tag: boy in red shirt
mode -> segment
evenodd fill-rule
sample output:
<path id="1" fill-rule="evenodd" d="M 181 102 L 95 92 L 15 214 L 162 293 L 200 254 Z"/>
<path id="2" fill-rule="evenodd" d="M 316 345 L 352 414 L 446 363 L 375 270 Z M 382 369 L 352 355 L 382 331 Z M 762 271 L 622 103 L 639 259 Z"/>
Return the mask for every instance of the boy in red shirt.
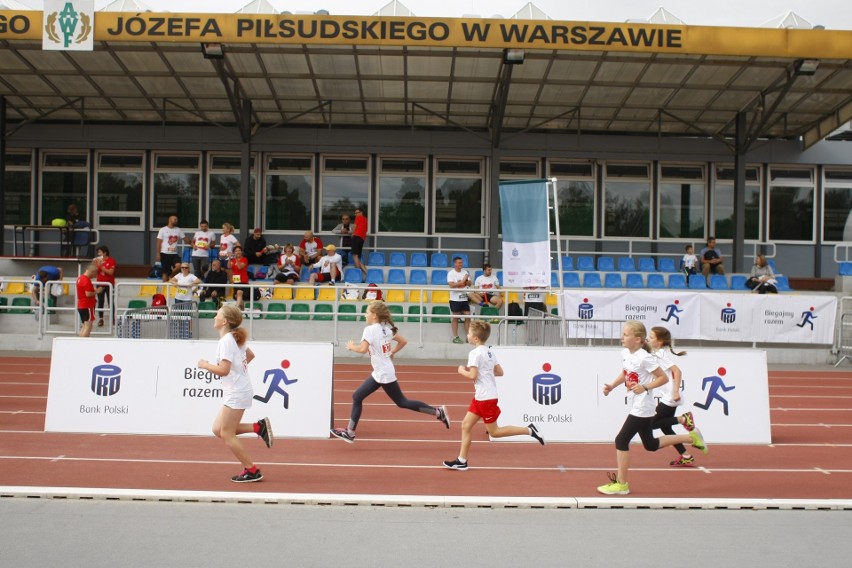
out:
<path id="1" fill-rule="evenodd" d="M 360 269 L 366 279 L 367 270 L 361 259 L 364 244 L 366 240 L 368 227 L 368 221 L 362 208 L 358 207 L 354 212 L 355 215 L 354 222 L 355 227 L 352 233 L 352 246 L 351 251 L 354 265 Z"/>
<path id="2" fill-rule="evenodd" d="M 82 325 L 79 334 L 80 337 L 88 337 L 92 329 L 95 317 L 96 293 L 91 279 L 97 274 L 98 268 L 97 264 L 91 263 L 87 267 L 84 273 L 77 278 L 76 283 L 77 309 Z"/>

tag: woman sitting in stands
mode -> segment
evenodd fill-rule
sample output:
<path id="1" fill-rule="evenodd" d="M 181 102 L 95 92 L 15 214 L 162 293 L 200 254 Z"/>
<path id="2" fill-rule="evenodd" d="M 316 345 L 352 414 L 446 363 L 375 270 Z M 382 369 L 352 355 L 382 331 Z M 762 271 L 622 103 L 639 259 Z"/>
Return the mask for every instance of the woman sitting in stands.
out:
<path id="1" fill-rule="evenodd" d="M 776 285 L 777 283 L 773 269 L 768 264 L 764 255 L 758 255 L 755 259 L 755 263 L 751 269 L 750 276 L 745 285 L 754 292 L 761 294 L 772 293 L 778 293 Z"/>

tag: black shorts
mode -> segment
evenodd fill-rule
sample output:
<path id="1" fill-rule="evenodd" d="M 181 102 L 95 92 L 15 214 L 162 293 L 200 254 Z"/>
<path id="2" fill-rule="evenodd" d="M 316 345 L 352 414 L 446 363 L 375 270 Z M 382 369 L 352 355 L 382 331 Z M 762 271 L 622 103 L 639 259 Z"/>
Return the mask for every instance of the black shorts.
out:
<path id="1" fill-rule="evenodd" d="M 316 282 L 328 282 L 332 280 L 330 273 L 317 273 Z M 338 271 L 337 278 L 334 280 L 338 282 L 342 280 L 342 274 Z"/>
<path id="2" fill-rule="evenodd" d="M 452 301 L 452 299 L 449 303 L 450 307 L 450 311 L 455 314 L 462 313 L 469 314 L 470 310 L 469 301 Z"/>
<path id="3" fill-rule="evenodd" d="M 180 256 L 176 254 L 164 253 L 160 253 L 160 260 L 164 275 L 165 273 L 170 275 L 173 270 L 175 265 L 179 264 L 180 260 Z"/>
<path id="4" fill-rule="evenodd" d="M 89 321 L 94 321 L 95 317 L 94 311 L 94 307 L 90 308 L 79 308 L 77 309 L 81 322 L 81 323 L 85 323 Z"/>
<path id="5" fill-rule="evenodd" d="M 275 281 L 280 283 L 293 282 L 297 282 L 300 278 L 299 274 L 293 273 L 287 273 L 279 272 L 275 277 Z"/>
<path id="6" fill-rule="evenodd" d="M 362 254 L 364 243 L 364 239 L 357 236 L 353 236 L 352 241 L 351 254 L 356 255 L 360 258 Z"/>

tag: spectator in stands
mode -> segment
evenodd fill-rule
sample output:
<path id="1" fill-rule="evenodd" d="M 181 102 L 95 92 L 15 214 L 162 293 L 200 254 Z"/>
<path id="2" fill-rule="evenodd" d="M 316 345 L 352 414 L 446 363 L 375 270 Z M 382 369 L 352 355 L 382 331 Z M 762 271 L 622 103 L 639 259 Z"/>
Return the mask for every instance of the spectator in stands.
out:
<path id="1" fill-rule="evenodd" d="M 116 262 L 114 258 L 110 256 L 110 252 L 107 246 L 103 245 L 97 248 L 97 256 L 94 262 L 97 267 L 97 282 L 100 283 L 110 284 L 107 286 L 100 285 L 96 288 L 98 312 L 99 314 L 98 327 L 104 326 L 104 307 L 106 303 L 110 303 L 110 310 L 111 320 L 115 325 L 115 311 L 114 304 L 111 298 L 115 285 L 115 276 Z"/>
<path id="2" fill-rule="evenodd" d="M 682 258 L 680 265 L 680 270 L 684 273 L 687 278 L 693 274 L 697 274 L 698 259 L 694 253 L 694 249 L 692 245 L 686 245 L 685 249 L 685 253 Z"/>
<path id="3" fill-rule="evenodd" d="M 275 284 L 281 283 L 293 285 L 300 280 L 300 271 L 301 265 L 299 257 L 295 252 L 295 248 L 292 244 L 288 243 L 284 247 L 284 249 L 278 260 L 277 264 L 278 272 L 275 276 Z"/>
<path id="4" fill-rule="evenodd" d="M 233 235 L 234 227 L 231 223 L 224 223 L 222 226 L 223 234 L 219 241 L 219 257 L 221 261 L 227 265 L 233 256 L 234 247 L 240 244 L 237 238 Z"/>
<path id="5" fill-rule="evenodd" d="M 321 240 L 310 231 L 305 231 L 303 240 L 299 243 L 299 252 L 302 266 L 309 266 L 318 262 L 322 256 L 323 245 Z"/>
<path id="6" fill-rule="evenodd" d="M 448 271 L 447 278 L 448 285 L 452 290 L 450 293 L 450 311 L 455 316 L 451 320 L 451 328 L 453 337 L 452 342 L 456 344 L 461 344 L 466 343 L 458 336 L 458 330 L 459 316 L 469 316 L 471 312 L 470 311 L 468 294 L 464 289 L 469 287 L 471 283 L 469 273 L 463 269 L 463 258 L 456 256 L 453 260 L 453 268 Z M 464 317 L 464 323 L 465 333 L 468 333 L 470 326 L 470 317 Z"/>
<path id="7" fill-rule="evenodd" d="M 245 254 L 251 265 L 260 265 L 267 266 L 276 262 L 275 254 L 269 256 L 267 242 L 262 233 L 262 229 L 258 227 L 253 230 L 252 237 L 248 239 L 245 245 Z"/>
<path id="8" fill-rule="evenodd" d="M 204 277 L 204 284 L 211 285 L 225 285 L 228 283 L 227 274 L 222 268 L 220 259 L 214 259 L 211 263 L 210 269 Z M 202 301 L 209 299 L 213 301 L 217 304 L 217 309 L 221 304 L 221 299 L 225 297 L 225 287 L 205 286 L 201 292 L 200 299 Z"/>
<path id="9" fill-rule="evenodd" d="M 193 290 L 199 286 L 203 281 L 196 276 L 191 271 L 191 267 L 189 263 L 181 263 L 179 274 L 170 279 L 170 283 L 175 284 L 177 288 L 174 298 L 176 304 L 192 301 L 193 294 Z"/>
<path id="10" fill-rule="evenodd" d="M 329 243 L 325 248 L 326 253 L 317 264 L 318 271 L 311 274 L 309 280 L 310 286 L 318 282 L 322 283 L 326 282 L 331 285 L 342 280 L 342 275 L 343 269 L 341 256 L 336 251 L 335 245 Z"/>
<path id="11" fill-rule="evenodd" d="M 160 262 L 162 269 L 162 276 L 163 282 L 168 282 L 172 275 L 176 272 L 176 268 L 180 262 L 180 255 L 178 247 L 181 242 L 189 244 L 190 240 L 177 225 L 179 218 L 175 215 L 171 215 L 168 219 L 167 225 L 161 228 L 158 233 L 156 241 L 156 261 Z"/>
<path id="12" fill-rule="evenodd" d="M 548 312 L 545 301 L 544 287 L 533 287 L 525 287 L 525 289 L 530 291 L 524 293 L 524 315 L 528 317 L 530 309 L 534 309 L 546 313 Z"/>
<path id="13" fill-rule="evenodd" d="M 332 233 L 341 237 L 337 250 L 341 255 L 343 259 L 343 265 L 346 266 L 348 262 L 348 257 L 352 244 L 352 235 L 354 227 L 351 223 L 351 217 L 347 214 L 343 214 L 341 217 L 341 223 L 336 226 L 332 231 Z"/>
<path id="14" fill-rule="evenodd" d="M 750 276 L 746 282 L 746 286 L 759 294 L 764 294 L 768 293 L 777 294 L 778 292 L 776 285 L 777 283 L 773 269 L 768 264 L 764 255 L 757 255 L 755 259 L 755 263 L 751 269 Z"/>
<path id="15" fill-rule="evenodd" d="M 499 281 L 497 277 L 493 274 L 493 269 L 491 265 L 487 263 L 483 265 L 483 274 L 476 278 L 474 285 L 475 291 L 468 294 L 468 297 L 471 302 L 482 307 L 491 306 L 498 308 L 502 305 L 503 301 L 502 295 L 498 292 L 490 292 L 490 290 L 496 290 L 500 288 Z"/>
<path id="16" fill-rule="evenodd" d="M 61 252 L 62 256 L 69 257 L 74 256 L 74 230 L 80 220 L 79 212 L 76 204 L 72 202 L 68 205 L 65 218 L 66 222 L 66 229 L 65 244 Z"/>
<path id="17" fill-rule="evenodd" d="M 199 230 L 195 232 L 192 241 L 192 262 L 194 274 L 199 278 L 203 278 L 207 271 L 210 255 L 210 251 L 215 245 L 215 234 L 209 230 L 209 224 L 207 220 L 202 220 L 199 225 Z"/>
<path id="18" fill-rule="evenodd" d="M 368 221 L 364 211 L 361 207 L 357 207 L 354 212 L 355 215 L 354 228 L 352 236 L 352 251 L 353 262 L 362 272 L 366 279 L 367 271 L 362 259 L 363 253 L 363 248 L 366 241 L 368 228 Z"/>
<path id="19" fill-rule="evenodd" d="M 41 305 L 40 294 L 40 288 L 48 282 L 62 281 L 63 275 L 62 268 L 50 265 L 46 265 L 39 268 L 37 272 L 33 277 L 34 282 L 31 287 L 32 302 L 35 307 L 34 313 L 37 320 L 40 314 L 43 310 Z M 45 290 L 45 296 L 48 306 L 55 306 L 55 300 L 51 290 Z"/>
<path id="20" fill-rule="evenodd" d="M 721 251 L 716 245 L 716 240 L 714 236 L 709 236 L 706 245 L 699 253 L 699 259 L 701 263 L 701 269 L 709 288 L 710 282 L 710 274 L 725 274 L 723 263 L 723 257 Z"/>
<path id="21" fill-rule="evenodd" d="M 243 254 L 243 248 L 239 245 L 234 245 L 233 256 L 229 263 L 229 270 L 232 272 L 231 281 L 233 285 L 233 297 L 237 303 L 237 306 L 242 310 L 244 307 L 244 301 L 249 295 L 251 289 L 249 285 L 248 268 L 249 264 L 248 260 Z M 259 300 L 259 294 L 256 294 L 255 301 Z"/>

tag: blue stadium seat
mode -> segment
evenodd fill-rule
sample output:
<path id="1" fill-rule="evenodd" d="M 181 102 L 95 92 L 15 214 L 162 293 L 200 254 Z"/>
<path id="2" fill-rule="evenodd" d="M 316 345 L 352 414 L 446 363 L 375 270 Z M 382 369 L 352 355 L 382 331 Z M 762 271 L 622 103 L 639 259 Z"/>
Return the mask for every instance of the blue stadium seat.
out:
<path id="1" fill-rule="evenodd" d="M 622 272 L 636 272 L 636 267 L 633 258 L 629 257 L 618 257 L 618 270 Z"/>
<path id="2" fill-rule="evenodd" d="M 655 262 L 653 257 L 640 257 L 639 262 L 638 268 L 640 272 L 656 272 Z"/>
<path id="3" fill-rule="evenodd" d="M 705 277 L 701 274 L 689 274 L 688 285 L 689 289 L 698 290 L 707 290 L 707 283 Z"/>
<path id="4" fill-rule="evenodd" d="M 664 276 L 658 273 L 652 273 L 647 275 L 646 287 L 650 289 L 664 289 L 666 288 Z"/>
<path id="5" fill-rule="evenodd" d="M 581 256 L 577 258 L 577 262 L 576 267 L 578 271 L 593 271 L 595 270 L 593 257 L 587 256 Z"/>
<path id="6" fill-rule="evenodd" d="M 407 260 L 406 253 L 402 252 L 391 252 L 389 260 L 389 266 L 394 267 L 402 267 L 406 266 Z"/>
<path id="7" fill-rule="evenodd" d="M 668 284 L 668 288 L 673 289 L 687 289 L 687 285 L 685 276 L 681 273 L 674 273 L 669 276 Z"/>
<path id="8" fill-rule="evenodd" d="M 626 287 L 635 289 L 638 288 L 645 288 L 642 275 L 638 273 L 628 273 L 626 276 Z"/>
<path id="9" fill-rule="evenodd" d="M 557 288 L 560 286 L 559 282 L 558 273 L 555 271 L 551 271 L 551 288 Z"/>
<path id="10" fill-rule="evenodd" d="M 448 284 L 447 277 L 448 271 L 438 269 L 432 271 L 430 279 L 430 284 L 434 286 L 445 286 Z"/>
<path id="11" fill-rule="evenodd" d="M 580 282 L 579 274 L 575 272 L 563 272 L 563 286 L 571 288 L 577 288 L 581 287 Z"/>
<path id="12" fill-rule="evenodd" d="M 300 282 L 308 282 L 310 277 L 311 269 L 312 268 L 308 266 L 304 266 L 301 268 L 300 275 Z"/>
<path id="13" fill-rule="evenodd" d="M 503 286 L 503 271 L 501 270 L 496 273 L 500 286 Z"/>
<path id="14" fill-rule="evenodd" d="M 445 253 L 432 253 L 430 261 L 430 266 L 433 268 L 445 268 L 449 267 L 449 256 Z"/>
<path id="15" fill-rule="evenodd" d="M 746 283 L 748 277 L 744 275 L 740 274 L 732 274 L 730 282 L 730 289 L 742 291 L 743 290 L 748 290 Z"/>
<path id="16" fill-rule="evenodd" d="M 355 284 L 363 283 L 363 273 L 359 268 L 355 267 L 346 267 L 344 270 L 344 282 Z"/>
<path id="17" fill-rule="evenodd" d="M 383 252 L 373 251 L 368 256 L 366 264 L 370 266 L 385 266 L 385 255 Z"/>
<path id="18" fill-rule="evenodd" d="M 792 291 L 789 282 L 788 277 L 778 275 L 780 276 L 776 276 L 776 287 L 779 292 L 783 292 Z"/>
<path id="19" fill-rule="evenodd" d="M 451 264 L 453 260 L 453 259 L 457 257 L 460 257 L 463 261 L 463 267 L 465 268 L 469 267 L 469 263 L 468 254 L 466 253 L 452 253 L 449 257 Z"/>
<path id="20" fill-rule="evenodd" d="M 478 277 L 484 274 L 483 270 L 476 270 L 473 276 L 472 281 L 475 282 Z"/>
<path id="21" fill-rule="evenodd" d="M 605 273 L 604 286 L 606 288 L 622 288 L 623 286 L 622 278 L 620 273 Z"/>
<path id="22" fill-rule="evenodd" d="M 615 262 L 613 257 L 609 256 L 602 256 L 598 258 L 597 265 L 597 271 L 615 271 Z"/>
<path id="23" fill-rule="evenodd" d="M 729 288 L 726 276 L 721 274 L 712 274 L 710 278 L 710 289 L 717 290 L 728 290 Z"/>
<path id="24" fill-rule="evenodd" d="M 844 276 L 852 276 L 852 262 L 839 262 L 839 275 Z"/>
<path id="25" fill-rule="evenodd" d="M 677 267 L 676 267 L 674 259 L 670 257 L 661 257 L 658 261 L 658 270 L 661 272 L 677 272 Z"/>
<path id="26" fill-rule="evenodd" d="M 772 258 L 768 259 L 767 258 L 767 263 L 770 268 L 772 269 L 773 273 L 777 272 L 774 259 L 770 259 Z"/>
<path id="27" fill-rule="evenodd" d="M 590 288 L 601 288 L 602 285 L 601 282 L 600 274 L 596 272 L 586 272 L 583 277 L 583 287 Z"/>
<path id="28" fill-rule="evenodd" d="M 424 286 L 428 284 L 427 272 L 423 269 L 413 269 L 409 274 L 409 284 L 414 285 L 422 285 Z"/>
<path id="29" fill-rule="evenodd" d="M 366 277 L 365 281 L 368 283 L 383 284 L 384 282 L 384 271 L 380 268 L 368 268 Z"/>
<path id="30" fill-rule="evenodd" d="M 428 267 L 427 257 L 426 253 L 418 252 L 411 253 L 410 264 L 413 267 Z"/>
<path id="31" fill-rule="evenodd" d="M 572 257 L 568 255 L 564 255 L 562 258 L 562 270 L 567 271 L 574 270 L 574 266 Z"/>
<path id="32" fill-rule="evenodd" d="M 406 280 L 405 271 L 400 268 L 391 268 L 388 273 L 388 278 L 387 280 L 388 284 L 406 284 Z"/>

